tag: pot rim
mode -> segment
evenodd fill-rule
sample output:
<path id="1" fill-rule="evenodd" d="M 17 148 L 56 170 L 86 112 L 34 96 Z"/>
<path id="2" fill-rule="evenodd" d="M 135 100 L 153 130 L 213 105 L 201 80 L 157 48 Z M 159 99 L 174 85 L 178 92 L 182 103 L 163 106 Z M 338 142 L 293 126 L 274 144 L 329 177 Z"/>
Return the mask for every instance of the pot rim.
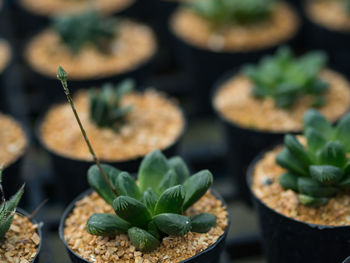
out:
<path id="1" fill-rule="evenodd" d="M 67 250 L 80 260 L 86 263 L 93 263 L 84 259 L 74 252 L 67 244 L 64 236 L 64 232 L 65 222 L 67 218 L 74 208 L 76 202 L 80 200 L 87 195 L 93 192 L 91 188 L 86 190 L 75 198 L 65 209 L 60 219 L 59 226 L 59 230 L 58 228 L 60 238 Z M 219 243 L 225 239 L 228 233 L 231 224 L 230 215 L 227 208 L 227 205 L 222 196 L 217 192 L 211 188 L 210 191 L 216 198 L 220 200 L 225 208 L 226 208 L 228 221 L 227 226 L 224 232 L 217 240 L 217 241 L 210 246 L 208 248 L 197 254 L 178 263 L 184 263 L 189 262 L 194 259 L 206 253 L 215 249 L 218 243 Z"/>
<path id="2" fill-rule="evenodd" d="M 302 133 L 302 129 L 298 130 L 282 131 L 261 130 L 254 128 L 241 126 L 241 125 L 228 119 L 220 113 L 218 109 L 215 106 L 215 99 L 221 88 L 223 84 L 233 77 L 239 73 L 239 71 L 236 67 L 232 69 L 227 71 L 218 78 L 216 82 L 215 82 L 211 91 L 211 105 L 219 119 L 224 123 L 233 128 L 248 132 L 259 134 L 266 134 L 271 135 L 282 136 L 286 134 L 298 134 Z M 332 124 L 334 125 L 336 123 L 350 111 L 350 102 L 345 112 L 338 117 Z M 326 68 L 341 75 L 349 84 L 350 89 L 350 82 L 347 76 L 341 72 L 334 70 L 330 67 Z M 312 110 L 312 107 L 308 108 Z"/>
<path id="3" fill-rule="evenodd" d="M 37 231 L 36 231 L 39 236 L 40 240 L 40 242 L 37 248 L 37 252 L 35 257 L 33 258 L 31 262 L 37 262 L 35 261 L 39 258 L 40 250 L 41 252 L 42 242 L 42 229 L 43 225 L 42 223 L 38 223 L 35 219 L 30 219 L 31 223 L 39 225 L 38 226 Z M 28 218 L 29 218 L 29 213 L 24 210 L 20 208 L 18 208 L 17 207 L 16 212 Z"/>
<path id="4" fill-rule="evenodd" d="M 176 13 L 181 9 L 184 7 L 181 4 L 177 7 L 175 9 L 169 17 L 167 25 L 169 30 L 170 34 L 177 39 L 184 45 L 189 47 L 200 51 L 203 52 L 215 54 L 226 56 L 234 55 L 236 54 L 243 55 L 251 53 L 260 52 L 274 48 L 279 47 L 277 46 L 285 45 L 296 37 L 298 36 L 302 27 L 302 19 L 294 6 L 286 1 L 283 2 L 291 9 L 296 18 L 297 24 L 297 25 L 295 33 L 287 39 L 281 42 L 268 45 L 268 46 L 246 51 L 231 51 L 227 50 L 217 51 L 202 47 L 202 46 L 195 45 L 187 41 L 180 36 L 175 32 L 174 31 L 172 26 L 172 22 Z"/>
<path id="5" fill-rule="evenodd" d="M 261 199 L 257 197 L 251 187 L 254 171 L 256 164 L 260 162 L 265 155 L 267 153 L 271 151 L 277 147 L 281 145 L 282 144 L 275 144 L 265 149 L 258 154 L 249 165 L 247 170 L 246 177 L 246 182 L 250 192 L 250 194 L 253 198 L 255 200 L 259 203 L 259 205 L 270 211 L 270 213 L 272 213 L 276 214 L 280 216 L 286 220 L 293 223 L 300 224 L 304 225 L 310 228 L 321 230 L 340 230 L 349 231 L 350 227 L 350 224 L 346 226 L 337 226 L 327 225 L 315 224 L 301 221 L 285 215 L 277 211 L 276 211 L 265 204 Z"/>
<path id="6" fill-rule="evenodd" d="M 63 99 L 61 99 L 53 104 L 48 106 L 46 110 L 39 116 L 35 122 L 35 129 L 34 133 L 41 147 L 52 154 L 52 155 L 63 159 L 67 159 L 71 161 L 77 161 L 88 164 L 94 164 L 94 160 L 89 160 L 69 157 L 62 154 L 49 148 L 43 140 L 41 132 L 41 128 L 47 114 L 49 110 L 55 106 L 60 105 L 64 103 L 68 103 Z M 188 123 L 185 112 L 183 110 L 179 105 L 173 104 L 180 112 L 182 116 L 183 120 L 183 126 L 181 131 L 172 143 L 163 149 L 159 149 L 162 153 L 177 145 L 183 138 L 187 129 Z M 147 154 L 142 156 L 137 156 L 129 159 L 123 160 L 108 160 L 100 159 L 101 163 L 111 164 L 115 164 L 129 162 L 138 161 L 143 159 Z M 84 89 L 78 89 L 73 96 L 79 91 Z"/>

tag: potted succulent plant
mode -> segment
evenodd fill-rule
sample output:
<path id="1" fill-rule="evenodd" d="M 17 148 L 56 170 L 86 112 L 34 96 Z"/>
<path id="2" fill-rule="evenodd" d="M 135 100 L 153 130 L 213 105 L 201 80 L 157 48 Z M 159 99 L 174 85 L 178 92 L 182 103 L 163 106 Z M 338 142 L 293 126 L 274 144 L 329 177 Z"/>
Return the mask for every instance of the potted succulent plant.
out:
<path id="1" fill-rule="evenodd" d="M 20 167 L 25 152 L 27 148 L 28 142 L 26 134 L 22 126 L 14 119 L 11 116 L 0 113 L 0 164 L 6 168 L 6 172 L 8 176 L 8 180 L 6 180 L 4 186 L 8 191 L 13 192 L 17 190 L 21 186 L 20 173 Z"/>
<path id="2" fill-rule="evenodd" d="M 57 65 L 62 64 L 69 70 L 74 87 L 88 87 L 94 85 L 99 85 L 107 81 L 119 81 L 127 77 L 132 77 L 139 81 L 144 77 L 156 52 L 157 48 L 155 37 L 151 29 L 145 25 L 126 19 L 117 19 L 110 17 L 103 17 L 94 11 L 90 11 L 73 15 L 63 16 L 56 19 L 51 26 L 32 38 L 27 45 L 24 52 L 24 56 L 27 66 L 27 76 L 29 83 L 47 92 L 45 100 L 56 94 L 54 89 L 55 85 L 55 77 Z"/>
<path id="3" fill-rule="evenodd" d="M 63 69 L 59 68 L 58 77 L 61 81 L 68 99 L 85 140 L 96 164 L 88 170 L 88 182 L 95 192 L 85 192 L 69 205 L 61 219 L 59 231 L 61 238 L 67 249 L 72 261 L 77 262 L 108 262 L 118 260 L 123 263 L 132 260 L 136 262 L 150 262 L 154 261 L 173 262 L 218 262 L 227 232 L 229 222 L 227 211 L 222 199 L 216 193 L 208 191 L 213 181 L 210 171 L 204 170 L 190 177 L 188 169 L 183 160 L 179 157 L 168 159 L 157 149 L 144 158 L 139 169 L 137 181 L 128 173 L 100 163 L 87 136 L 73 103 L 67 85 L 67 77 Z"/>
<path id="4" fill-rule="evenodd" d="M 252 159 L 261 151 L 276 141 L 281 140 L 286 133 L 297 133 L 301 131 L 303 114 L 310 108 L 318 108 L 333 123 L 348 111 L 350 103 L 350 84 L 342 75 L 326 68 L 326 55 L 321 52 L 311 52 L 299 57 L 295 56 L 289 48 L 283 47 L 277 51 L 276 55 L 264 57 L 258 64 L 245 66 L 239 71 L 226 73 L 216 84 L 213 99 L 213 107 L 224 124 L 227 139 L 229 144 L 230 160 L 235 160 L 233 169 L 235 176 L 243 195 L 249 199 L 249 194 L 244 180 L 245 171 Z"/>
<path id="5" fill-rule="evenodd" d="M 94 1 L 86 0 L 63 0 L 65 1 L 57 0 L 19 0 L 15 2 L 15 11 L 14 15 L 22 18 L 14 21 L 22 35 L 26 35 L 43 27 L 48 25 L 51 19 L 60 15 L 68 13 L 75 14 L 92 8 L 97 10 L 100 13 L 104 15 L 136 15 L 139 11 L 141 1 L 135 0 L 115 0 L 117 1 L 101 0 Z"/>
<path id="6" fill-rule="evenodd" d="M 347 49 L 350 43 L 350 2 L 347 0 L 308 0 L 304 2 L 304 11 L 306 19 L 305 27 L 307 44 L 312 48 L 321 48 L 325 50 L 330 54 L 331 62 L 338 69 L 346 72 L 350 72 L 350 68 L 347 62 L 350 57 L 347 51 Z"/>
<path id="7" fill-rule="evenodd" d="M 253 161 L 248 172 L 248 182 L 259 216 L 265 250 L 269 262 L 341 262 L 350 254 L 348 249 L 350 236 L 349 181 L 349 154 L 350 114 L 345 115 L 334 128 L 317 110 L 311 110 L 306 113 L 304 120 L 303 134 L 297 137 L 289 134 L 285 136 L 283 147 L 279 146 L 262 154 Z"/>
<path id="8" fill-rule="evenodd" d="M 15 195 L 11 197 L 8 201 L 5 198 L 4 191 L 2 185 L 2 169 L 0 166 L 0 195 L 1 199 L 0 204 L 0 262 L 18 262 L 39 263 L 39 255 L 41 244 L 41 232 L 40 228 L 36 222 L 33 222 L 27 213 L 17 208 L 18 203 L 19 203 L 24 191 L 24 185 L 19 189 Z"/>
<path id="9" fill-rule="evenodd" d="M 143 157 L 154 149 L 161 149 L 169 156 L 174 154 L 185 128 L 185 119 L 177 104 L 158 92 L 151 90 L 140 92 L 135 91 L 136 83 L 129 78 L 115 86 L 109 82 L 98 89 L 92 88 L 87 91 L 78 91 L 75 97 L 76 107 L 82 116 L 82 120 L 86 127 L 87 133 L 96 144 L 96 152 L 104 162 L 112 164 L 124 170 L 136 172 Z M 49 152 L 60 189 L 64 190 L 63 195 L 65 201 L 70 201 L 79 193 L 86 189 L 88 185 L 85 180 L 85 171 L 94 163 L 80 136 L 80 130 L 70 113 L 69 105 L 63 103 L 52 107 L 39 122 L 38 131 L 38 138 L 42 146 Z M 71 183 L 67 186 L 64 182 L 69 179 Z"/>
<path id="10" fill-rule="evenodd" d="M 170 30 L 174 37 L 174 41 L 183 56 L 178 56 L 185 64 L 197 83 L 198 91 L 195 96 L 205 96 L 205 101 L 209 101 L 209 91 L 217 77 L 224 71 L 247 62 L 253 62 L 263 55 L 273 52 L 279 45 L 291 42 L 297 36 L 299 25 L 299 18 L 292 8 L 287 3 L 273 0 L 205 0 L 203 1 L 192 1 L 178 8 L 170 19 Z"/>

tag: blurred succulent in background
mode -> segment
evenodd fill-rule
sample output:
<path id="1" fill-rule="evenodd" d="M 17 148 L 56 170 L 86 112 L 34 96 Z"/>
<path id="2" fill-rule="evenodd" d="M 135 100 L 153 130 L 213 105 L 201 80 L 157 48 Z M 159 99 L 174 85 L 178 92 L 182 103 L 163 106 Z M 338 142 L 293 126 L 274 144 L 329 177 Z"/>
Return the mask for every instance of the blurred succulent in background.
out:
<path id="1" fill-rule="evenodd" d="M 209 20 L 215 25 L 222 25 L 234 23 L 243 24 L 248 23 L 252 23 L 267 18 L 270 14 L 273 8 L 274 3 L 278 0 L 204 0 L 200 1 L 191 1 L 188 5 L 192 10 Z"/>
<path id="2" fill-rule="evenodd" d="M 325 67 L 327 60 L 326 54 L 322 52 L 311 52 L 299 57 L 297 59 L 289 47 L 282 47 L 272 56 L 268 56 L 262 59 L 258 65 L 248 65 L 243 68 L 243 72 L 253 83 L 253 95 L 259 98 L 273 97 L 276 107 L 287 108 L 291 107 L 298 98 L 308 94 L 313 96 L 313 107 L 320 107 L 325 103 L 323 94 L 328 88 L 328 83 L 324 82 L 319 76 L 320 71 Z"/>
<path id="3" fill-rule="evenodd" d="M 2 199 L 1 201 L 0 210 L 0 243 L 3 238 L 4 238 L 12 223 L 17 206 L 23 194 L 24 190 L 24 186 L 22 186 L 20 190 L 13 196 L 7 202 L 5 199 L 4 193 L 2 185 L 2 169 L 0 166 L 0 195 Z"/>
<path id="4" fill-rule="evenodd" d="M 283 188 L 292 190 L 299 193 L 299 199 L 302 204 L 312 206 L 318 206 L 326 204 L 330 198 L 334 196 L 340 191 L 346 189 L 350 189 L 350 159 L 348 155 L 350 151 L 350 113 L 343 117 L 338 123 L 336 127 L 332 127 L 330 123 L 316 110 L 309 110 L 304 117 L 304 130 L 303 134 L 306 139 L 306 148 L 301 144 L 295 136 L 291 135 L 286 135 L 284 141 L 284 149 L 276 156 L 276 162 L 288 171 L 280 176 L 280 183 Z"/>
<path id="5" fill-rule="evenodd" d="M 138 184 L 130 174 L 107 165 L 102 166 L 104 171 L 116 189 L 117 196 L 111 189 L 101 175 L 97 165 L 92 166 L 88 172 L 88 181 L 91 187 L 109 204 L 113 206 L 115 214 L 93 214 L 89 219 L 86 226 L 87 231 L 92 235 L 113 236 L 119 233 L 127 233 L 132 243 L 138 250 L 147 252 L 156 249 L 164 236 L 169 235 L 181 236 L 190 231 L 202 233 L 207 232 L 216 225 L 216 215 L 202 213 L 191 218 L 182 214 L 205 194 L 212 184 L 213 180 L 212 174 L 206 170 L 201 171 L 191 176 L 185 163 L 179 156 L 168 159 L 159 151 L 155 150 L 144 158 L 140 166 L 138 174 Z"/>
<path id="6" fill-rule="evenodd" d="M 90 108 L 90 118 L 97 126 L 103 127 L 118 128 L 125 120 L 126 115 L 132 110 L 132 106 L 121 106 L 121 100 L 123 96 L 131 92 L 135 88 L 136 84 L 132 79 L 127 79 L 115 86 L 110 83 L 105 84 L 100 88 L 90 89 L 88 93 L 89 94 Z"/>
<path id="7" fill-rule="evenodd" d="M 88 11 L 82 13 L 70 15 L 66 15 L 58 17 L 53 21 L 53 27 L 58 33 L 62 41 L 73 53 L 77 53 L 81 50 L 84 45 L 89 44 L 93 45 L 102 51 L 106 52 L 110 50 L 110 43 L 114 36 L 116 32 L 117 21 L 115 18 L 105 17 L 98 14 L 97 11 Z"/>
<path id="8" fill-rule="evenodd" d="M 350 13 L 350 0 L 341 0 L 347 12 Z"/>

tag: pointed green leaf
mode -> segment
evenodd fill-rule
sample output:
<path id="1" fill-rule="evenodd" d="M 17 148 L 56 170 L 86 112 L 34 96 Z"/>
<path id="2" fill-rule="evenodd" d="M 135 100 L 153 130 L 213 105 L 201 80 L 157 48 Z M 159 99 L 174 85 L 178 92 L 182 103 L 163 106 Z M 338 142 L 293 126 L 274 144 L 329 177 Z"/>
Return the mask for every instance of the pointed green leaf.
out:
<path id="1" fill-rule="evenodd" d="M 330 185 L 338 183 L 343 177 L 343 175 L 344 175 L 342 170 L 334 166 L 326 165 L 313 165 L 309 167 L 310 173 L 310 174 L 313 179 L 317 181 L 323 185 Z"/>
<path id="2" fill-rule="evenodd" d="M 189 177 L 183 184 L 186 193 L 185 198 L 183 209 L 185 211 L 200 199 L 207 191 L 211 186 L 213 182 L 213 177 L 210 171 L 206 170 L 203 170 Z"/>
<path id="3" fill-rule="evenodd" d="M 324 146 L 327 142 L 327 141 L 320 132 L 313 128 L 307 128 L 305 131 L 305 136 L 307 140 L 307 146 L 308 152 L 309 152 L 315 155 L 317 152 L 319 150 L 324 147 Z"/>
<path id="4" fill-rule="evenodd" d="M 121 172 L 117 177 L 114 183 L 115 186 L 117 191 L 120 196 L 128 196 L 136 199 L 140 199 L 141 195 L 141 193 L 138 186 L 137 185 L 135 180 L 129 173 L 125 172 Z"/>
<path id="5" fill-rule="evenodd" d="M 121 233 L 126 233 L 131 226 L 131 224 L 122 219 L 115 215 L 110 214 L 98 213 L 94 213 L 88 220 L 86 225 L 86 229 L 88 233 L 92 235 L 105 236 L 114 236 Z"/>
<path id="6" fill-rule="evenodd" d="M 160 243 L 155 237 L 145 230 L 141 229 L 137 227 L 133 227 L 129 229 L 128 234 L 129 237 L 131 242 L 136 249 L 143 252 L 150 252 L 156 249 L 160 244 Z"/>
<path id="7" fill-rule="evenodd" d="M 89 168 L 87 177 L 89 185 L 98 193 L 100 197 L 104 199 L 108 204 L 112 205 L 113 201 L 116 197 L 112 190 L 104 179 L 103 175 L 101 174 L 99 169 L 97 165 L 93 165 Z M 111 182 L 115 182 L 118 176 L 121 172 L 121 171 L 109 165 L 104 164 L 100 164 L 103 170 Z"/>
<path id="8" fill-rule="evenodd" d="M 326 145 L 318 152 L 319 162 L 321 164 L 335 166 L 341 168 L 345 165 L 346 161 L 346 154 L 342 145 L 342 144 L 337 141 L 335 142 L 330 141 L 326 143 Z"/>
<path id="9" fill-rule="evenodd" d="M 170 188 L 164 191 L 160 197 L 156 205 L 154 214 L 169 213 L 171 213 L 182 214 L 183 210 L 183 205 L 185 198 L 185 191 L 183 186 L 182 185 L 178 185 Z"/>
<path id="10" fill-rule="evenodd" d="M 12 223 L 13 219 L 13 212 L 12 215 L 8 216 L 9 217 L 4 218 L 4 221 L 1 221 L 0 224 L 0 241 L 4 238 Z"/>
<path id="11" fill-rule="evenodd" d="M 290 173 L 283 173 L 279 178 L 279 182 L 281 186 L 285 189 L 290 189 L 297 192 L 298 190 L 298 185 L 297 183 L 298 177 Z"/>
<path id="12" fill-rule="evenodd" d="M 165 175 L 160 183 L 158 188 L 157 191 L 160 194 L 166 190 L 167 189 L 171 187 L 175 186 L 179 184 L 179 178 L 175 171 L 172 169 L 170 169 Z"/>
<path id="13" fill-rule="evenodd" d="M 314 180 L 310 178 L 303 177 L 299 177 L 298 180 L 298 188 L 300 193 L 306 195 L 308 195 L 314 197 L 320 197 L 324 198 L 329 197 L 333 197 L 338 191 L 338 189 L 334 187 L 326 186 L 322 186 L 321 184 Z"/>
<path id="14" fill-rule="evenodd" d="M 24 185 L 17 191 L 18 192 L 9 199 L 11 200 L 6 201 L 6 210 L 10 213 L 11 213 L 16 210 L 17 207 L 19 203 L 24 192 Z"/>
<path id="15" fill-rule="evenodd" d="M 126 196 L 119 196 L 114 200 L 113 205 L 116 214 L 121 218 L 125 220 L 135 226 L 143 227 L 147 225 L 151 219 L 151 215 L 150 213 L 144 204 L 137 200 L 133 198 Z"/>
<path id="16" fill-rule="evenodd" d="M 157 193 L 151 188 L 148 188 L 143 194 L 141 201 L 147 208 L 152 215 L 154 214 L 154 210 L 159 197 Z"/>
<path id="17" fill-rule="evenodd" d="M 143 159 L 139 169 L 138 176 L 139 184 L 141 191 L 144 191 L 150 187 L 157 191 L 159 184 L 163 178 L 170 168 L 170 167 L 166 158 L 159 150 L 155 150 L 149 154 Z"/>
<path id="18" fill-rule="evenodd" d="M 216 226 L 216 219 L 217 219 L 215 215 L 206 213 L 202 213 L 196 216 L 191 219 L 191 230 L 192 232 L 203 233 L 208 233 L 211 228 Z"/>
<path id="19" fill-rule="evenodd" d="M 166 213 L 164 214 L 160 214 L 153 217 L 153 219 L 159 230 L 169 235 L 178 236 L 182 236 L 189 232 L 191 228 L 191 221 L 189 217 L 184 216 L 176 214 Z"/>
<path id="20" fill-rule="evenodd" d="M 184 181 L 190 177 L 190 173 L 188 168 L 186 164 L 182 158 L 178 156 L 176 156 L 169 159 L 169 164 L 175 171 L 178 176 L 179 180 L 178 184 L 179 182 L 181 185 Z"/>
<path id="21" fill-rule="evenodd" d="M 305 165 L 309 165 L 311 162 L 311 161 L 303 145 L 297 140 L 295 136 L 288 134 L 287 134 L 284 139 L 285 148 L 286 147 L 287 147 L 290 153 L 294 156 L 301 162 Z"/>
<path id="22" fill-rule="evenodd" d="M 335 138 L 341 142 L 345 147 L 346 152 L 349 152 L 350 150 L 350 113 L 349 113 L 343 117 L 339 122 L 336 127 L 335 134 Z"/>
<path id="23" fill-rule="evenodd" d="M 281 152 L 280 151 L 276 157 L 276 162 L 282 167 L 288 170 L 292 173 L 294 174 L 307 176 L 308 174 L 308 169 L 306 165 L 302 163 L 292 154 L 290 152 L 286 147 L 284 147 Z"/>
<path id="24" fill-rule="evenodd" d="M 326 118 L 322 115 L 316 110 L 309 110 L 304 116 L 304 125 L 305 129 L 312 127 L 313 128 L 321 133 L 324 138 L 328 139 L 332 138 L 333 134 L 333 129 L 331 125 Z"/>
<path id="25" fill-rule="evenodd" d="M 319 198 L 306 195 L 300 194 L 299 196 L 299 200 L 303 205 L 308 206 L 315 207 L 322 206 L 327 204 L 329 200 L 329 198 Z"/>

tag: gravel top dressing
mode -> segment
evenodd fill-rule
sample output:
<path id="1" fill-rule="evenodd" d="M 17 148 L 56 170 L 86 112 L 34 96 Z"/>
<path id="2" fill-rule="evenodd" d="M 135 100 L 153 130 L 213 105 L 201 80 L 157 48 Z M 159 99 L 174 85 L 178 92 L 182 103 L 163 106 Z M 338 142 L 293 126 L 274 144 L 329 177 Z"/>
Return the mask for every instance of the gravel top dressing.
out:
<path id="1" fill-rule="evenodd" d="M 184 118 L 182 113 L 174 102 L 168 99 L 162 94 L 151 90 L 141 93 L 134 92 L 125 96 L 120 103 L 123 105 L 133 105 L 133 109 L 126 117 L 126 121 L 118 131 L 108 128 L 100 128 L 91 122 L 89 118 L 89 106 L 87 94 L 84 92 L 79 92 L 74 99 L 75 104 L 83 124 L 97 154 L 101 160 L 108 161 L 121 161 L 133 159 L 143 156 L 155 149 L 164 149 L 172 145 L 179 137 L 182 133 L 184 128 Z M 79 129 L 69 104 L 65 103 L 54 107 L 47 113 L 41 128 L 41 133 L 43 141 L 48 148 L 53 151 L 60 154 L 74 159 L 91 160 L 90 154 Z"/>
<path id="2" fill-rule="evenodd" d="M 212 24 L 204 18 L 190 10 L 182 8 L 177 11 L 173 16 L 170 23 L 172 29 L 175 34 L 189 43 L 200 48 L 208 49 L 219 52 L 221 51 L 232 52 L 247 52 L 271 47 L 289 40 L 296 34 L 299 26 L 299 20 L 297 16 L 289 6 L 284 3 L 279 3 L 268 20 L 246 25 L 241 25 L 235 24 L 224 26 L 214 30 Z"/>
<path id="3" fill-rule="evenodd" d="M 276 107 L 273 98 L 260 99 L 256 98 L 252 95 L 253 84 L 249 79 L 242 75 L 238 74 L 225 82 L 217 92 L 214 99 L 214 105 L 216 109 L 225 119 L 245 128 L 251 128 L 264 131 L 283 132 L 300 131 L 302 127 L 302 119 L 306 111 L 311 107 L 312 102 L 312 98 L 309 94 L 299 98 L 293 106 L 289 109 L 283 109 Z M 340 74 L 330 70 L 325 70 L 321 72 L 321 78 L 330 84 L 330 88 L 325 94 L 325 105 L 318 110 L 333 122 L 339 118 L 349 109 L 350 103 L 350 86 L 347 80 Z"/>
<path id="4" fill-rule="evenodd" d="M 17 263 L 30 263 L 35 257 L 37 253 L 37 249 L 40 243 L 40 238 L 36 231 L 39 225 L 31 223 L 27 217 L 22 216 L 18 214 L 15 214 L 14 219 L 9 231 L 6 234 L 4 242 L 0 244 L 0 262 Z"/>

